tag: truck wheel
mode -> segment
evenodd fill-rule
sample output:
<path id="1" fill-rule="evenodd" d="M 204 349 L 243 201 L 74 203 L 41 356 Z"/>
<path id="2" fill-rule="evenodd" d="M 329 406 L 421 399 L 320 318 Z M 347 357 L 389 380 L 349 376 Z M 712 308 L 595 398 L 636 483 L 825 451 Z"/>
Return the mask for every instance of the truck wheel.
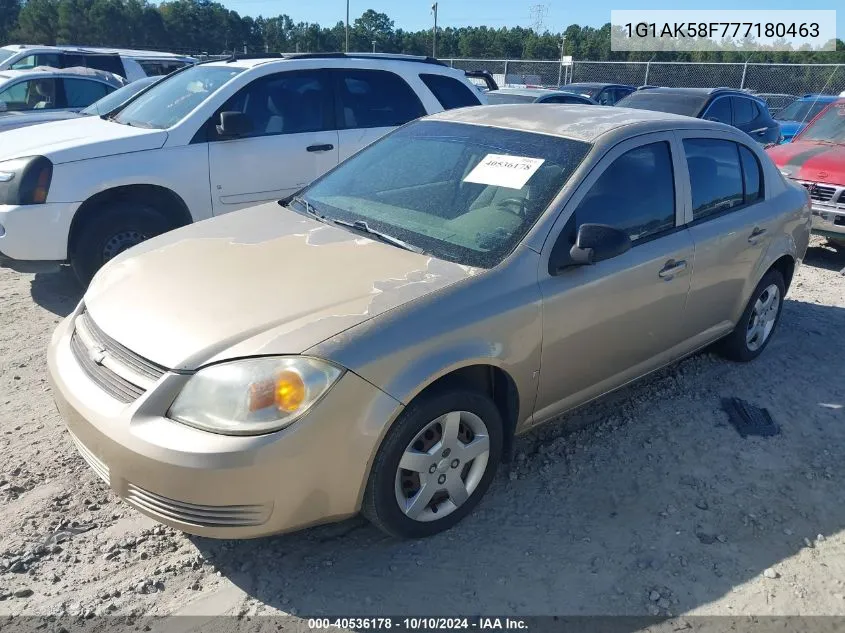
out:
<path id="1" fill-rule="evenodd" d="M 107 262 L 125 250 L 172 228 L 171 223 L 156 209 L 141 202 L 119 202 L 119 206 L 105 208 L 94 217 L 88 221 L 71 247 L 70 258 L 71 267 L 80 282 L 84 287 L 88 285 L 96 272 Z"/>

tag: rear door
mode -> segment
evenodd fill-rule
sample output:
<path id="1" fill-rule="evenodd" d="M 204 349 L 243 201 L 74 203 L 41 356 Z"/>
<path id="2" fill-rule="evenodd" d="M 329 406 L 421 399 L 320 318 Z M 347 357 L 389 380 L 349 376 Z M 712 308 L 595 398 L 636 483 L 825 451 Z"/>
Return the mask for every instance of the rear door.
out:
<path id="1" fill-rule="evenodd" d="M 328 71 L 316 69 L 278 73 L 257 79 L 237 93 L 224 104 L 206 125 L 205 131 L 209 144 L 209 159 L 213 209 L 215 214 L 224 213 L 259 202 L 279 199 L 297 191 L 336 165 L 338 161 L 338 134 L 334 120 L 332 78 Z M 215 127 L 220 121 L 220 112 L 235 111 L 245 114 L 252 122 L 253 132 L 236 139 L 220 138 Z"/>
<path id="2" fill-rule="evenodd" d="M 758 158 L 750 146 L 735 142 L 729 138 L 697 138 L 694 132 L 678 132 L 685 152 L 685 166 L 689 173 L 691 198 L 690 205 L 689 230 L 695 245 L 695 268 L 684 322 L 690 336 L 711 339 L 730 330 L 744 306 L 748 284 L 771 239 L 775 222 L 763 201 L 766 186 Z"/>
<path id="3" fill-rule="evenodd" d="M 766 108 L 762 107 L 754 99 L 736 96 L 732 98 L 733 105 L 734 125 L 748 134 L 756 141 L 763 144 L 777 142 L 779 134 L 779 125 L 774 121 Z"/>
<path id="4" fill-rule="evenodd" d="M 412 88 L 398 75 L 390 71 L 366 69 L 337 69 L 330 71 L 334 76 L 336 116 L 338 122 L 339 160 L 344 160 L 398 126 L 425 115 L 426 111 L 421 101 Z"/>

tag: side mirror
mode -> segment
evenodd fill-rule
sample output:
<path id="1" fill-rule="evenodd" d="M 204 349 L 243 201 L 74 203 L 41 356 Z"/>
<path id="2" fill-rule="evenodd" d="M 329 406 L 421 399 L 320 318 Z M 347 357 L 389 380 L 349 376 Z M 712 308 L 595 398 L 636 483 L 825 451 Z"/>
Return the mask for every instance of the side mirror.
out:
<path id="1" fill-rule="evenodd" d="M 555 248 L 551 258 L 558 260 L 550 262 L 550 270 L 553 274 L 569 267 L 576 266 L 588 265 L 616 257 L 630 250 L 633 245 L 627 232 L 611 226 L 599 224 L 582 224 L 578 231 L 575 245 L 571 247 L 567 253 L 561 249 Z"/>
<path id="2" fill-rule="evenodd" d="M 240 112 L 230 111 L 220 113 L 220 123 L 216 127 L 217 132 L 221 137 L 230 138 L 235 138 L 247 135 L 253 130 L 252 120 L 244 114 Z"/>

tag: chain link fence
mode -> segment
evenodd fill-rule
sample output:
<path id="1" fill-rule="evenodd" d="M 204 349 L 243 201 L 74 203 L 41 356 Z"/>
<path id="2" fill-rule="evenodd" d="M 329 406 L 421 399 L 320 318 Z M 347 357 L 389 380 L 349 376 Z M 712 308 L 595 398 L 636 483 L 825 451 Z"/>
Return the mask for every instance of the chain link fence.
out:
<path id="1" fill-rule="evenodd" d="M 686 62 L 607 62 L 575 61 L 566 66 L 557 61 L 485 60 L 478 59 L 445 59 L 451 66 L 465 70 L 486 70 L 493 74 L 499 86 L 516 85 L 558 86 L 566 83 L 587 81 L 628 84 L 636 86 L 649 85 L 672 87 L 728 87 L 749 90 L 760 93 L 785 93 L 797 95 L 808 93 L 823 93 L 837 95 L 845 90 L 845 65 L 827 64 L 704 63 Z"/>

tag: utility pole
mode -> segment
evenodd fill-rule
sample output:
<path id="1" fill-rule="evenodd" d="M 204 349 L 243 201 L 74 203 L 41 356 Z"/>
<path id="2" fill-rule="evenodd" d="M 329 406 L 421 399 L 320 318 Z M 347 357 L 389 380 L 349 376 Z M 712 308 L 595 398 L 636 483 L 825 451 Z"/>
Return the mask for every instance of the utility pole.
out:
<path id="1" fill-rule="evenodd" d="M 345 35 L 345 52 L 348 53 L 349 51 L 349 17 L 350 9 L 349 4 L 350 0 L 346 0 L 346 12 Z"/>
<path id="2" fill-rule="evenodd" d="M 432 6 L 432 10 L 434 15 L 433 40 L 432 57 L 437 58 L 437 29 L 438 7 L 438 2 L 434 2 Z"/>

